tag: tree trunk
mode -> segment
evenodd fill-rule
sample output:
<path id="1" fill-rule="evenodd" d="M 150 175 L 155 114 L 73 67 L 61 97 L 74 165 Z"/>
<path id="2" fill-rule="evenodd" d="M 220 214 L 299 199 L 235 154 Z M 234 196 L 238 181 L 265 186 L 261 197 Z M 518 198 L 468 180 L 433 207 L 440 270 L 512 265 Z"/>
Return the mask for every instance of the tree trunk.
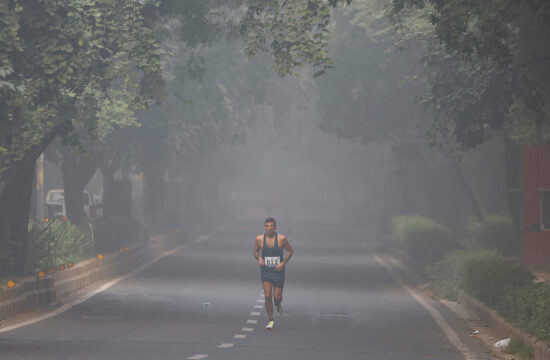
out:
<path id="1" fill-rule="evenodd" d="M 131 183 L 126 176 L 117 181 L 114 177 L 115 171 L 119 169 L 123 163 L 123 159 L 120 153 L 115 153 L 111 159 L 104 161 L 101 165 L 101 169 L 103 173 L 103 217 L 118 216 L 131 217 Z"/>
<path id="2" fill-rule="evenodd" d="M 143 164 L 144 181 L 144 212 L 149 219 L 151 219 L 152 225 L 154 229 L 158 229 L 161 225 L 161 218 L 163 211 L 164 197 L 165 179 L 164 181 L 165 169 L 161 161 L 157 159 L 158 161 L 150 160 Z"/>
<path id="3" fill-rule="evenodd" d="M 103 175 L 103 217 L 108 217 L 116 214 L 113 204 L 113 198 L 114 192 L 113 188 L 114 180 L 114 174 L 115 168 L 106 163 L 100 165 Z"/>
<path id="4" fill-rule="evenodd" d="M 65 150 L 61 167 L 63 176 L 65 201 L 67 215 L 70 221 L 74 223 L 78 223 L 86 216 L 83 205 L 83 192 L 86 185 L 90 180 L 95 172 L 99 164 L 99 160 L 97 156 L 86 158 L 81 158 L 70 153 Z"/>
<path id="5" fill-rule="evenodd" d="M 0 157 L 0 191 L 0 258 L 1 262 L 0 269 L 5 273 L 23 274 L 25 269 L 25 260 L 27 245 L 28 226 L 30 211 L 30 206 L 36 159 L 55 138 L 56 130 L 44 135 L 41 142 L 26 150 L 21 160 L 16 160 L 12 157 Z"/>
<path id="6" fill-rule="evenodd" d="M 486 215 L 485 210 L 481 202 L 475 193 L 469 182 L 467 180 L 464 174 L 462 167 L 458 164 L 452 159 L 448 159 L 450 160 L 450 164 L 453 169 L 455 174 L 465 193 L 477 217 L 481 221 L 485 220 Z"/>
<path id="7" fill-rule="evenodd" d="M 11 259 L 4 259 L 0 269 L 3 273 L 7 273 L 23 275 L 25 268 L 25 262 L 27 246 L 27 238 L 32 190 L 32 186 L 35 170 L 35 161 L 27 161 L 18 165 L 18 170 L 10 180 L 3 184 L 4 191 L 1 195 L 0 200 L 0 232 L 2 235 L 0 243 L 0 250 L 3 254 L 7 254 L 11 255 Z"/>
<path id="8" fill-rule="evenodd" d="M 515 230 L 518 235 L 520 234 L 522 225 L 521 222 L 521 205 L 522 201 L 521 182 L 521 148 L 505 135 L 503 141 L 505 158 L 507 199 L 509 213 L 514 224 Z"/>

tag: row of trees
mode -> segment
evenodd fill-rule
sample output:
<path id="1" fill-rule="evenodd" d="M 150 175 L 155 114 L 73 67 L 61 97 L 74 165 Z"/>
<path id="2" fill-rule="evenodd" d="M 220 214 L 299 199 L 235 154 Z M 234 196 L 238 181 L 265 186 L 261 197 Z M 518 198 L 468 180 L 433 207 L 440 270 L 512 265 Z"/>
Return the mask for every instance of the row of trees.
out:
<path id="1" fill-rule="evenodd" d="M 352 5 L 337 13 L 332 49 L 340 55 L 335 59 L 338 76 L 331 74 L 319 80 L 322 95 L 320 105 L 326 109 L 322 127 L 343 137 L 359 139 L 365 144 L 391 144 L 396 158 L 398 172 L 407 168 L 407 164 L 422 153 L 427 163 L 434 162 L 424 145 L 438 149 L 454 173 L 456 181 L 464 190 L 474 214 L 481 219 L 486 215 L 486 206 L 473 189 L 470 180 L 463 170 L 473 155 L 470 150 L 481 146 L 494 149 L 494 143 L 502 143 L 507 176 L 505 185 L 497 176 L 491 180 L 503 190 L 519 187 L 519 161 L 517 144 L 548 143 L 550 106 L 549 77 L 550 47 L 544 39 L 550 28 L 550 7 L 543 1 L 513 1 L 485 2 L 412 0 L 374 1 L 354 0 Z M 501 198 L 508 197 L 511 213 L 519 226 L 518 198 L 503 192 Z M 411 100 L 421 106 L 411 107 Z M 346 73 L 337 70 L 342 68 L 349 69 Z"/>
<path id="2" fill-rule="evenodd" d="M 164 208 L 159 201 L 167 179 L 185 182 L 191 187 L 200 180 L 192 178 L 204 159 L 225 143 L 245 140 L 248 114 L 255 103 L 262 102 L 265 92 L 258 79 L 265 76 L 263 67 L 237 61 L 220 77 L 209 77 L 206 68 L 228 66 L 214 60 L 232 52 L 209 49 L 209 45 L 222 41 L 239 41 L 247 56 L 268 52 L 275 72 L 282 76 L 295 74 L 303 67 L 313 64 L 320 91 L 320 104 L 326 111 L 322 127 L 343 137 L 359 139 L 365 144 L 391 143 L 404 169 L 411 153 L 418 150 L 419 138 L 427 132 L 429 144 L 441 149 L 451 164 L 459 164 L 466 150 L 478 146 L 497 134 L 505 134 L 508 158 L 514 160 L 513 142 L 547 142 L 548 136 L 550 47 L 542 34 L 549 33 L 550 7 L 542 0 L 483 2 L 420 0 L 365 1 L 333 0 L 188 0 L 53 0 L 44 2 L 9 0 L 0 3 L 0 212 L 0 251 L 14 255 L 10 272 L 23 269 L 34 160 L 57 138 L 61 143 L 58 155 L 63 169 L 67 207 L 72 221 L 83 217 L 81 191 L 99 165 L 104 173 L 105 216 L 125 211 L 115 195 L 122 189 L 113 176 L 117 171 L 126 179 L 133 170 L 145 174 L 147 209 L 154 220 Z M 429 110 L 429 122 L 421 111 L 410 111 L 411 94 Z M 484 209 L 471 191 L 469 197 L 480 218 Z M 341 21 L 330 40 L 332 15 Z M 333 76 L 330 67 L 344 67 L 349 71 Z M 334 65 L 329 54 L 329 40 L 337 57 Z M 349 5 L 337 13 L 329 9 L 339 4 Z M 509 160 L 510 175 L 516 171 L 516 164 Z M 457 177 L 461 177 L 460 166 L 455 167 Z"/>
<path id="3" fill-rule="evenodd" d="M 82 218 L 81 190 L 99 165 L 102 169 L 105 180 L 104 198 L 106 215 L 121 204 L 108 204 L 110 199 L 116 202 L 115 170 L 128 174 L 133 169 L 142 170 L 151 191 L 159 191 L 167 170 L 166 159 L 192 158 L 207 139 L 227 133 L 217 106 L 205 108 L 206 113 L 186 119 L 180 112 L 186 99 L 171 91 L 176 87 L 165 80 L 170 75 L 172 84 L 199 76 L 204 70 L 200 56 L 194 57 L 194 50 L 219 40 L 240 38 L 248 56 L 264 50 L 272 55 L 274 71 L 282 75 L 294 73 L 306 64 L 312 64 L 322 72 L 330 63 L 326 49 L 331 5 L 336 5 L 336 0 L 328 4 L 320 0 L 267 1 L 255 0 L 226 1 L 206 0 L 179 1 L 175 0 L 62 0 L 40 2 L 25 0 L 7 0 L 0 3 L 0 231 L 0 251 L 11 254 L 14 261 L 10 264 L 3 263 L 4 271 L 19 272 L 24 268 L 30 202 L 35 160 L 54 140 L 60 139 L 62 146 L 59 152 L 65 183 L 67 209 L 73 221 Z M 154 213 L 161 205 L 155 204 L 156 194 L 150 194 L 148 208 Z M 147 111 L 165 105 L 155 117 Z"/>

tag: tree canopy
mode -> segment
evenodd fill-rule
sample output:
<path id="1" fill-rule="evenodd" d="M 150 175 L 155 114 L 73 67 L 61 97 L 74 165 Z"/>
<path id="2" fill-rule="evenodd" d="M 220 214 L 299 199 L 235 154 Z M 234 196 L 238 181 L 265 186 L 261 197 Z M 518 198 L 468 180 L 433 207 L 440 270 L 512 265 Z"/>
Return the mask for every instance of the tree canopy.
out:
<path id="1" fill-rule="evenodd" d="M 434 132 L 444 132 L 467 148 L 475 147 L 486 140 L 490 129 L 505 130 L 510 137 L 520 143 L 541 143 L 550 140 L 548 133 L 550 113 L 550 66 L 550 46 L 543 35 L 550 33 L 550 7 L 546 1 L 533 0 L 488 2 L 484 1 L 392 0 L 389 13 L 395 25 L 399 27 L 403 20 L 411 15 L 411 9 L 417 9 L 427 14 L 436 40 L 428 49 L 425 58 L 427 68 L 425 79 L 431 91 L 423 98 L 425 104 L 438 115 Z"/>

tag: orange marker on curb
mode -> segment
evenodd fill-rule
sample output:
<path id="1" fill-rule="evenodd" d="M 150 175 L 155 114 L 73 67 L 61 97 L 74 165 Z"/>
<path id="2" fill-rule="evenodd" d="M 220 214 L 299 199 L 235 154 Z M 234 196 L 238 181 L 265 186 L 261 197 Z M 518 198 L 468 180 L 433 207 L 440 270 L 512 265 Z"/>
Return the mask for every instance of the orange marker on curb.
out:
<path id="1" fill-rule="evenodd" d="M 103 255 L 101 254 L 99 254 L 97 255 L 98 259 L 103 259 Z"/>
<path id="2" fill-rule="evenodd" d="M 38 273 L 38 278 L 40 278 L 40 279 L 44 277 L 45 275 L 44 271 L 40 270 Z"/>
<path id="3" fill-rule="evenodd" d="M 9 282 L 8 280 L 7 286 L 8 284 L 8 288 L 11 288 L 16 285 L 15 284 L 14 282 L 10 280 Z"/>

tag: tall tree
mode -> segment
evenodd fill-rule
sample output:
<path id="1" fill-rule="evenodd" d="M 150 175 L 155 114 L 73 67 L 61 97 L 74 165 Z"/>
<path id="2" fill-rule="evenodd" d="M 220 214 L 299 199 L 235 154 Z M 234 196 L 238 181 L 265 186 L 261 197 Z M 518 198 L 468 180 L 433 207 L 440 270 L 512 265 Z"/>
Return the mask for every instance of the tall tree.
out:
<path id="1" fill-rule="evenodd" d="M 524 143 L 548 142 L 550 91 L 550 46 L 543 35 L 550 31 L 550 7 L 547 2 L 534 0 L 488 2 L 482 1 L 465 2 L 456 0 L 447 1 L 417 0 L 392 0 L 392 12 L 396 25 L 408 14 L 411 8 L 421 9 L 427 14 L 434 28 L 437 42 L 425 59 L 430 69 L 427 80 L 431 90 L 425 98 L 425 103 L 439 115 L 437 129 L 447 131 L 466 148 L 474 147 L 487 140 L 490 129 L 505 129 L 510 137 Z"/>
<path id="2" fill-rule="evenodd" d="M 0 22 L 2 29 L 0 57 L 1 92 L 0 99 L 0 216 L 3 220 L 0 231 L 4 234 L 1 249 L 11 248 L 16 255 L 16 271 L 22 271 L 29 209 L 27 200 L 30 196 L 31 187 L 20 189 L 20 184 L 32 182 L 33 164 L 36 158 L 56 136 L 64 137 L 67 143 L 78 143 L 82 138 L 99 136 L 101 131 L 135 122 L 131 110 L 143 102 L 137 91 L 140 72 L 144 82 L 150 80 L 159 69 L 160 61 L 157 42 L 151 31 L 144 27 L 141 12 L 143 5 L 137 1 L 121 0 L 115 1 L 99 0 L 92 2 L 82 0 L 38 2 L 27 0 L 8 0 L 0 3 Z M 17 199 L 10 196 L 17 190 Z"/>

